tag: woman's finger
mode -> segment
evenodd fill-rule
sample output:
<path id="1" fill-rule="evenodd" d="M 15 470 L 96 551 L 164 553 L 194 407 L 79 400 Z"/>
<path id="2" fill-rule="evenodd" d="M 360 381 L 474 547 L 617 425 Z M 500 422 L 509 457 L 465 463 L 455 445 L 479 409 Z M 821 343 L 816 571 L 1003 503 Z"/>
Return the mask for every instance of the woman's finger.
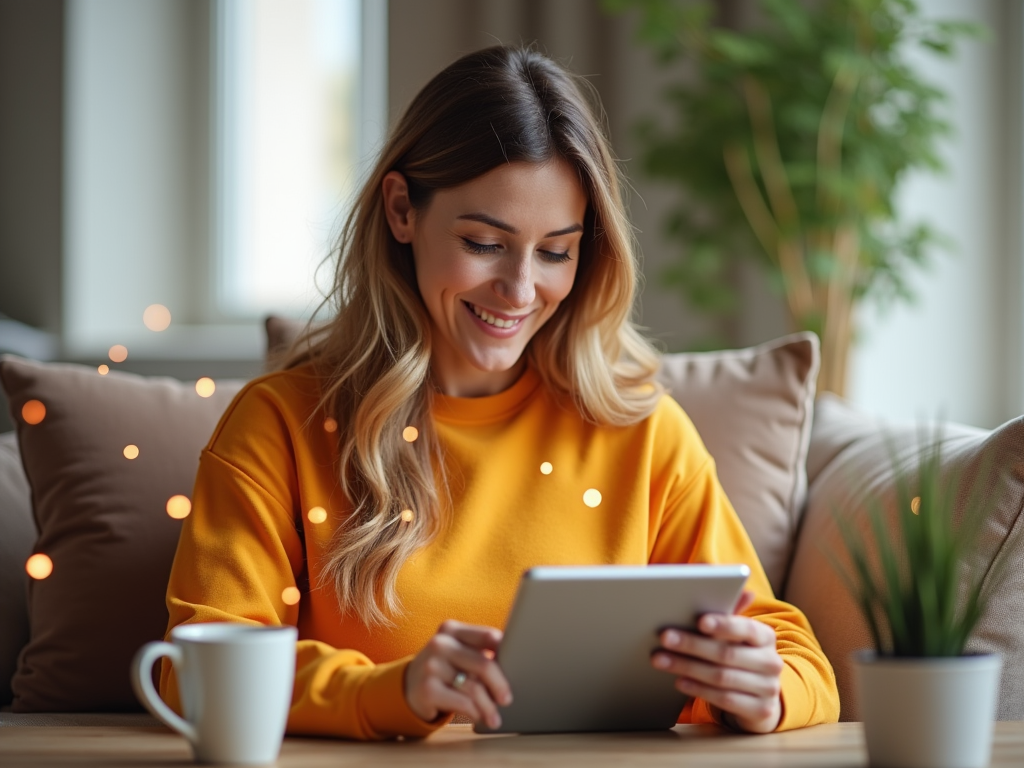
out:
<path id="1" fill-rule="evenodd" d="M 720 689 L 731 690 L 756 696 L 772 698 L 779 696 L 780 684 L 778 675 L 756 673 L 743 669 L 726 667 L 692 658 L 665 653 L 657 653 L 653 660 L 654 666 L 678 677 L 690 679 Z"/>
<path id="2" fill-rule="evenodd" d="M 483 652 L 475 649 L 460 645 L 448 654 L 447 659 L 455 668 L 462 670 L 480 681 L 488 690 L 490 699 L 503 706 L 511 705 L 512 697 L 511 689 L 504 675 L 496 661 L 485 656 Z"/>
<path id="3" fill-rule="evenodd" d="M 707 614 L 698 621 L 698 629 L 705 635 L 721 640 L 757 646 L 776 645 L 776 636 L 774 630 L 766 624 L 751 618 L 739 615 Z"/>
<path id="4" fill-rule="evenodd" d="M 435 677 L 426 682 L 427 696 L 434 708 L 441 713 L 462 714 L 476 722 L 482 718 L 482 713 L 476 705 L 475 701 L 463 691 L 454 689 L 447 682 Z"/>
<path id="5" fill-rule="evenodd" d="M 440 625 L 439 633 L 451 636 L 468 646 L 482 650 L 496 651 L 500 645 L 502 637 L 502 632 L 496 628 L 462 623 L 454 620 L 447 620 Z"/>
<path id="6" fill-rule="evenodd" d="M 709 704 L 731 714 L 737 718 L 744 729 L 756 732 L 769 732 L 775 729 L 781 716 L 781 708 L 778 697 L 774 698 L 757 697 L 741 692 L 724 690 L 687 678 L 679 678 L 676 683 L 678 690 L 690 696 L 702 699 Z"/>
<path id="7" fill-rule="evenodd" d="M 752 591 L 744 590 L 741 595 L 733 611 L 734 614 L 742 614 L 753 602 L 755 598 L 755 595 Z"/>
<path id="8" fill-rule="evenodd" d="M 473 677 L 468 677 L 456 690 L 470 699 L 481 714 L 481 719 L 492 729 L 500 727 L 501 719 L 499 712 L 486 686 Z"/>
<path id="9" fill-rule="evenodd" d="M 661 638 L 664 649 L 679 655 L 692 657 L 726 667 L 742 669 L 761 674 L 780 674 L 782 662 L 773 645 L 756 647 L 751 645 L 732 643 L 688 632 L 670 630 L 663 633 Z"/>

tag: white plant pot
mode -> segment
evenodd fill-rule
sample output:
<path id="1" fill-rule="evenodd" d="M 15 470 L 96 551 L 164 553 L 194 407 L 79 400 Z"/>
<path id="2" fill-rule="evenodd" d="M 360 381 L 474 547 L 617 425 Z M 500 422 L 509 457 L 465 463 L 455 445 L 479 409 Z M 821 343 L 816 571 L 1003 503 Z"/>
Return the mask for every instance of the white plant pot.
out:
<path id="1" fill-rule="evenodd" d="M 989 765 L 1001 671 L 1001 657 L 997 654 L 939 658 L 906 658 L 878 657 L 871 650 L 853 654 L 856 693 L 860 718 L 864 723 L 870 765 L 880 768 L 983 768 Z"/>

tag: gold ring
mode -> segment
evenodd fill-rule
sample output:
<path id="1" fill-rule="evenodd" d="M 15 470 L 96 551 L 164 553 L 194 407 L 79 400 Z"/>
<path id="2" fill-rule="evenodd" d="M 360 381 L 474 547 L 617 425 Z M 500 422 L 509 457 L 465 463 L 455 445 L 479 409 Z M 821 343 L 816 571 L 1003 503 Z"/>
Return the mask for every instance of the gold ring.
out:
<path id="1" fill-rule="evenodd" d="M 456 690 L 461 691 L 462 687 L 464 686 L 468 679 L 468 675 L 464 672 L 459 671 L 457 674 L 451 684 L 451 687 Z"/>

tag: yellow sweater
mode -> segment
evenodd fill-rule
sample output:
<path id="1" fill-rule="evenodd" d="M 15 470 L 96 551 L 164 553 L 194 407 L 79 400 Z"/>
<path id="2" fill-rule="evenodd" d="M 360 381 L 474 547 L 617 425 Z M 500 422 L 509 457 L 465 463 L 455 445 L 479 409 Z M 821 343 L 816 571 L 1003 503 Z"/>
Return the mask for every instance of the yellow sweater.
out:
<path id="1" fill-rule="evenodd" d="M 287 732 L 370 739 L 428 734 L 442 723 L 424 723 L 407 707 L 402 686 L 405 667 L 446 619 L 503 627 L 523 570 L 541 564 L 744 563 L 752 569 L 748 586 L 757 597 L 746 613 L 775 628 L 785 668 L 781 680 L 784 712 L 780 730 L 837 720 L 840 706 L 833 672 L 802 612 L 774 597 L 748 537 L 718 481 L 713 462 L 687 415 L 667 396 L 650 417 L 630 427 L 603 427 L 586 423 L 571 405 L 550 394 L 532 369 L 498 396 L 470 399 L 436 397 L 432 413 L 447 456 L 455 512 L 450 527 L 403 566 L 396 586 L 405 610 L 392 630 L 370 630 L 351 615 L 340 616 L 332 587 L 317 588 L 320 563 L 338 523 L 349 507 L 337 480 L 336 435 L 324 430 L 324 413 L 316 414 L 319 386 L 308 367 L 257 378 L 239 394 L 222 419 L 201 458 L 190 515 L 184 522 L 167 592 L 170 625 L 224 620 L 298 626 L 297 672 Z M 167 702 L 181 711 L 172 668 L 165 659 L 159 688 Z M 683 721 L 712 722 L 710 708 L 699 699 L 683 712 Z M 287 605 L 282 592 L 297 585 L 302 595 L 297 605 Z M 317 506 L 328 511 L 326 522 L 311 523 L 307 512 Z M 583 501 L 588 489 L 600 491 L 601 503 L 593 508 Z"/>

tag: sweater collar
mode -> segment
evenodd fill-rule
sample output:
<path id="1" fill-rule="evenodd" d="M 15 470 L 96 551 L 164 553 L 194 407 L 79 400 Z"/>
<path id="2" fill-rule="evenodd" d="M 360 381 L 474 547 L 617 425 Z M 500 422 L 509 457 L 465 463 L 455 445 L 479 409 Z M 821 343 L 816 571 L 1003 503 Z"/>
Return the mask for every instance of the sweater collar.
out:
<path id="1" fill-rule="evenodd" d="M 540 377 L 531 366 L 527 366 L 522 374 L 513 385 L 501 392 L 494 395 L 474 398 L 449 396 L 439 392 L 434 393 L 432 401 L 432 413 L 437 420 L 447 423 L 467 424 L 495 422 L 510 416 L 522 408 L 541 383 Z"/>

